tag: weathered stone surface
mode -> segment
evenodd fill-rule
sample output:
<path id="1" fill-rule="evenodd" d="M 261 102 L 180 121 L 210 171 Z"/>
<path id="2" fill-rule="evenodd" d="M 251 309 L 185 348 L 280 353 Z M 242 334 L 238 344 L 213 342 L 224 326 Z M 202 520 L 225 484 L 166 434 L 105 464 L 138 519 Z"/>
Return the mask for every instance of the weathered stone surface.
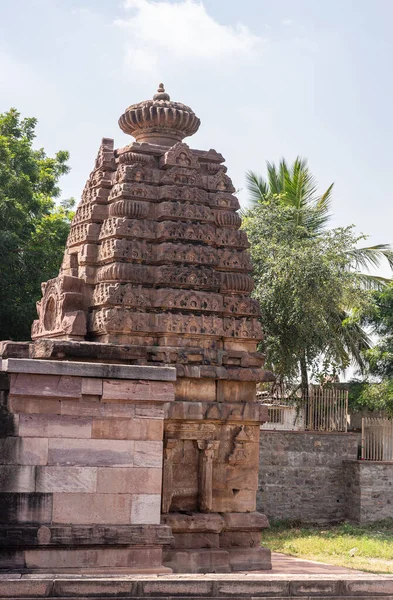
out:
<path id="1" fill-rule="evenodd" d="M 17 465 L 44 465 L 47 463 L 48 455 L 48 440 L 44 438 L 31 438 L 9 437 L 0 439 L 0 464 L 8 465 L 12 464 Z"/>
<path id="2" fill-rule="evenodd" d="M 174 533 L 187 533 L 191 532 L 202 533 L 206 532 L 216 534 L 220 533 L 224 527 L 224 521 L 221 515 L 217 514 L 207 514 L 195 513 L 190 515 L 179 513 L 170 513 L 162 516 L 162 522 L 167 525 L 169 525 Z"/>
<path id="3" fill-rule="evenodd" d="M 161 500 L 161 494 L 135 494 L 132 496 L 131 515 L 131 524 L 160 524 Z"/>
<path id="4" fill-rule="evenodd" d="M 218 549 L 192 549 L 184 550 L 170 549 L 163 552 L 165 565 L 176 570 L 177 573 L 204 573 L 208 572 L 221 573 L 226 573 L 232 571 L 229 562 L 229 555 L 227 551 Z"/>
<path id="5" fill-rule="evenodd" d="M 49 439 L 48 461 L 48 465 L 81 466 L 133 466 L 134 460 L 134 441 L 112 440 L 96 440 L 74 439 Z M 154 444 L 157 442 L 137 442 L 140 444 Z M 153 465 L 141 464 L 138 466 L 157 466 Z M 142 462 L 140 458 L 139 463 Z"/>
<path id="6" fill-rule="evenodd" d="M 192 548 L 196 549 L 201 548 L 213 548 L 218 549 L 220 546 L 220 539 L 218 534 L 214 533 L 205 533 L 207 532 L 199 533 L 177 533 L 174 535 L 174 539 L 171 547 L 178 549 L 187 549 Z"/>
<path id="7" fill-rule="evenodd" d="M 19 435 L 23 437 L 64 438 L 92 438 L 92 422 L 91 418 L 78 416 L 52 415 L 48 414 L 41 415 L 27 414 L 29 415 L 21 414 L 19 421 Z"/>
<path id="8" fill-rule="evenodd" d="M 82 401 L 77 403 L 66 400 L 61 402 L 59 411 L 64 415 L 72 415 L 89 416 L 101 418 L 127 418 L 132 419 L 136 414 L 136 409 L 137 407 L 131 404 L 104 403 L 90 400 L 88 401 Z"/>
<path id="9" fill-rule="evenodd" d="M 53 523 L 95 524 L 101 524 L 111 523 L 125 524 L 130 523 L 131 505 L 131 495 L 125 494 L 100 494 L 78 493 L 53 493 Z"/>
<path id="10" fill-rule="evenodd" d="M 12 584 L 6 580 L 0 581 L 0 594 L 2 598 L 10 597 L 17 598 L 30 597 L 37 598 L 49 596 L 50 591 L 52 587 L 52 582 L 49 580 L 25 580 L 13 580 Z"/>
<path id="11" fill-rule="evenodd" d="M 8 340 L 3 340 L 5 341 L 0 341 L 0 356 L 2 359 L 13 358 L 29 358 L 29 350 L 30 344 L 26 342 L 16 342 Z"/>
<path id="12" fill-rule="evenodd" d="M 67 524 L 63 525 L 53 524 L 19 524 L 9 523 L 0 527 L 0 542 L 2 546 L 7 548 L 36 547 L 48 546 L 55 547 L 68 547 L 79 546 L 86 547 L 90 546 L 95 547 L 102 545 L 128 546 L 132 545 L 139 546 L 153 546 L 168 545 L 174 541 L 169 527 L 162 525 L 152 525 L 148 524 L 136 525 L 129 524 L 125 525 L 99 525 L 95 524 L 85 525 Z"/>
<path id="13" fill-rule="evenodd" d="M 81 382 L 82 386 L 81 391 L 83 395 L 91 395 L 102 396 L 103 390 L 103 383 L 102 379 L 98 378 L 88 377 L 83 377 Z"/>
<path id="14" fill-rule="evenodd" d="M 40 369 L 32 370 L 37 362 L 29 359 L 9 359 L 3 362 L 2 370 L 13 369 L 11 378 L 10 393 L 11 397 L 21 396 L 26 397 L 47 397 L 55 399 L 60 398 L 66 398 L 79 399 L 81 396 L 81 380 L 66 374 L 44 374 L 40 373 Z M 43 369 L 48 372 L 51 369 Z M 64 369 L 59 369 L 60 373 Z M 19 367 L 22 370 L 18 371 Z"/>
<path id="15" fill-rule="evenodd" d="M 170 367 L 156 367 L 133 365 L 105 364 L 101 363 L 56 361 L 45 360 L 17 359 L 11 358 L 2 361 L 2 371 L 12 373 L 18 373 L 22 383 L 15 384 L 22 394 L 28 395 L 26 388 L 21 387 L 25 381 L 30 382 L 31 378 L 23 378 L 21 374 L 31 374 L 35 375 L 34 379 L 39 375 L 58 376 L 95 377 L 102 378 L 170 381 L 176 380 L 176 374 L 174 369 Z M 81 382 L 77 379 L 74 381 L 81 385 Z M 37 386 L 42 386 L 42 383 L 37 383 Z"/>
<path id="16" fill-rule="evenodd" d="M 135 467 L 162 467 L 162 451 L 163 449 L 162 442 L 156 441 L 138 441 L 140 440 L 134 442 L 134 461 L 133 463 Z"/>
<path id="17" fill-rule="evenodd" d="M 139 494 L 161 494 L 162 473 L 161 468 L 152 468 L 140 467 L 128 468 L 124 467 L 120 468 L 114 467 L 105 468 L 99 467 L 97 477 L 97 493 L 116 493 Z"/>
<path id="18" fill-rule="evenodd" d="M 18 493 L 35 492 L 35 466 L 0 465 L 0 492 L 11 492 Z"/>
<path id="19" fill-rule="evenodd" d="M 36 469 L 36 491 L 45 493 L 54 492 L 79 492 L 92 493 L 96 491 L 97 485 L 97 468 L 91 467 L 58 467 L 48 466 Z"/>
<path id="20" fill-rule="evenodd" d="M 370 523 L 393 517 L 392 491 L 393 481 L 393 463 L 387 462 L 359 461 L 352 460 L 343 463 L 343 468 L 342 481 L 346 499 L 346 514 L 347 518 L 360 523 Z"/>
<path id="21" fill-rule="evenodd" d="M 243 548 L 259 548 L 261 544 L 261 531 L 223 531 L 219 537 L 219 546 L 222 548 L 230 548 L 234 547 Z"/>
<path id="22" fill-rule="evenodd" d="M 8 398 L 8 405 L 10 411 L 17 414 L 21 413 L 32 414 L 61 414 L 61 407 L 62 405 L 60 400 L 41 398 L 32 398 L 20 396 Z M 70 403 L 75 407 L 76 403 L 73 399 Z"/>
<path id="23" fill-rule="evenodd" d="M 121 381 L 113 379 L 105 379 L 103 382 L 103 391 L 102 400 L 105 402 L 115 401 L 116 402 L 138 402 L 146 400 L 152 402 L 171 402 L 174 398 L 173 385 L 163 382 L 152 382 L 141 379 L 137 381 Z"/>
<path id="24" fill-rule="evenodd" d="M 242 531 L 257 531 L 259 532 L 270 525 L 265 515 L 258 512 L 245 513 L 237 512 L 230 512 L 223 515 L 224 525 L 225 531 L 233 532 Z"/>
<path id="25" fill-rule="evenodd" d="M 0 493 L 0 512 L 3 523 L 50 523 L 52 518 L 52 495 L 44 493 L 13 493 L 8 491 L 4 493 Z"/>
<path id="26" fill-rule="evenodd" d="M 149 596 L 165 596 L 169 597 L 173 595 L 182 597 L 195 596 L 209 596 L 212 594 L 213 586 L 213 581 L 177 581 L 164 581 L 160 582 L 156 581 L 147 581 L 142 584 L 143 593 Z"/>
<path id="27" fill-rule="evenodd" d="M 343 468 L 343 460 L 356 460 L 358 451 L 358 440 L 355 434 L 315 432 L 268 431 L 261 429 L 260 446 L 259 489 L 257 507 L 271 519 L 299 519 L 304 522 L 337 522 L 347 517 L 346 485 L 349 480 Z"/>
<path id="28" fill-rule="evenodd" d="M 104 548 L 97 551 L 97 549 L 27 550 L 25 553 L 26 567 L 29 569 L 44 569 L 50 572 L 67 569 L 75 571 L 75 570 L 96 568 L 103 569 L 111 567 L 135 569 L 135 572 L 145 571 L 147 565 L 153 570 L 158 570 L 162 563 L 162 553 L 161 549 L 151 548 L 137 548 L 133 549 L 115 548 Z"/>
<path id="29" fill-rule="evenodd" d="M 161 441 L 163 437 L 163 420 L 153 419 L 122 419 L 114 418 L 112 419 L 94 419 L 92 427 L 92 438 L 107 439 L 140 440 Z"/>
<path id="30" fill-rule="evenodd" d="M 243 546 L 238 548 L 228 548 L 229 561 L 232 571 L 247 571 L 271 569 L 271 555 L 270 550 L 261 547 L 246 549 Z"/>
<path id="31" fill-rule="evenodd" d="M 217 593 L 221 596 L 230 596 L 240 598 L 247 596 L 256 597 L 256 598 L 265 596 L 270 597 L 288 598 L 290 595 L 290 581 L 283 579 L 285 580 L 264 581 L 219 581 Z"/>

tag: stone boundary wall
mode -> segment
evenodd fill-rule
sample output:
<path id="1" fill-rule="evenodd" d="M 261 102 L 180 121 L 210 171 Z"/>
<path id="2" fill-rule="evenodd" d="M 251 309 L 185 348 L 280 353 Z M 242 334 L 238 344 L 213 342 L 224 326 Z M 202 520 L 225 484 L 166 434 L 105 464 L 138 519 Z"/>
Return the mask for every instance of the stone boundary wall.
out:
<path id="1" fill-rule="evenodd" d="M 260 441 L 259 489 L 257 499 L 257 508 L 266 514 L 269 519 L 277 520 L 284 519 L 318 523 L 339 522 L 347 517 L 346 496 L 346 480 L 348 476 L 342 461 L 356 461 L 358 449 L 358 436 L 352 433 L 305 432 L 293 431 L 268 431 L 261 429 Z"/>
<path id="2" fill-rule="evenodd" d="M 360 523 L 370 523 L 388 518 L 393 518 L 393 462 L 353 461 L 344 462 L 344 475 L 346 483 L 347 501 L 348 510 L 347 518 Z"/>

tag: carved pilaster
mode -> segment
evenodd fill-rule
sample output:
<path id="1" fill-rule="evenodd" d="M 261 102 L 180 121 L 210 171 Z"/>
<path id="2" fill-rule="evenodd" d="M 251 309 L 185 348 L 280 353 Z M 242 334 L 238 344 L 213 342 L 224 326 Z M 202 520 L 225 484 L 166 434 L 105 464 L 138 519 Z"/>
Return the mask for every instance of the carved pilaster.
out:
<path id="1" fill-rule="evenodd" d="M 205 440 L 198 440 L 197 444 L 200 451 L 199 468 L 199 496 L 198 500 L 199 504 L 199 510 L 206 513 L 211 512 L 212 508 L 213 461 L 215 451 L 219 445 L 219 441 Z"/>
<path id="2" fill-rule="evenodd" d="M 163 471 L 162 503 L 162 513 L 165 514 L 169 513 L 170 506 L 172 501 L 173 493 L 173 453 L 178 443 L 178 440 L 168 439 L 164 448 Z"/>

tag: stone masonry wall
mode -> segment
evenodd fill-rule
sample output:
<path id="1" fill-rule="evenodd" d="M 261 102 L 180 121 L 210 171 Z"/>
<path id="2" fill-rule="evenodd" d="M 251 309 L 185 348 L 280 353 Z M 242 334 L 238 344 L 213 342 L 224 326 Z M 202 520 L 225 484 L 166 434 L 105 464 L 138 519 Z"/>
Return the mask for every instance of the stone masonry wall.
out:
<path id="1" fill-rule="evenodd" d="M 6 359 L 0 366 L 0 375 L 2 422 L 9 425 L 0 437 L 0 569 L 75 571 L 81 569 L 123 569 L 140 572 L 149 568 L 156 572 L 167 572 L 162 565 L 162 544 L 171 542 L 170 529 L 160 524 L 164 404 L 174 399 L 175 370 L 170 368 L 24 359 Z"/>
<path id="2" fill-rule="evenodd" d="M 357 460 L 357 434 L 343 433 L 277 431 L 265 431 L 261 429 L 260 441 L 259 489 L 256 507 L 271 519 L 279 519 L 300 520 L 304 522 L 335 522 L 346 518 L 346 482 L 343 461 Z"/>
<path id="3" fill-rule="evenodd" d="M 393 518 L 393 462 L 352 461 L 344 463 L 344 473 L 346 484 L 348 512 L 347 517 L 351 520 L 361 523 L 369 523 L 388 518 Z"/>

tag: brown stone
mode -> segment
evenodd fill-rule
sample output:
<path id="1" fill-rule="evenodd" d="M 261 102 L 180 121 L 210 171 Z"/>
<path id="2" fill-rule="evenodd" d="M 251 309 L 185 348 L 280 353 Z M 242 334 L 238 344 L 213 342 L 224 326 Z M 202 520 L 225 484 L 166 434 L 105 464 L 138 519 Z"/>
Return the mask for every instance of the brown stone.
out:
<path id="1" fill-rule="evenodd" d="M 162 467 L 162 442 L 156 441 L 138 441 L 133 442 L 134 446 L 134 459 L 133 463 L 135 467 Z"/>
<path id="2" fill-rule="evenodd" d="M 261 532 L 243 531 L 238 532 L 232 531 L 225 531 L 220 534 L 219 539 L 219 548 L 230 548 L 234 547 L 245 548 L 259 548 L 261 543 Z"/>
<path id="3" fill-rule="evenodd" d="M 220 547 L 220 541 L 222 534 L 219 538 L 219 535 L 215 533 L 207 533 L 179 533 L 175 534 L 173 543 L 170 545 L 174 548 L 179 549 L 188 549 L 192 548 L 196 549 L 203 548 L 214 548 L 216 549 Z"/>
<path id="4" fill-rule="evenodd" d="M 60 405 L 61 414 L 66 415 L 74 415 L 98 417 L 113 418 L 119 417 L 120 418 L 133 418 L 136 413 L 136 407 L 131 404 L 104 403 L 95 401 L 83 401 L 76 403 L 72 401 L 63 400 Z"/>
<path id="5" fill-rule="evenodd" d="M 41 398 L 12 397 L 8 399 L 9 406 L 9 410 L 14 413 L 39 414 L 61 414 L 61 404 L 60 400 L 56 400 Z M 75 401 L 71 401 L 73 406 L 75 405 Z"/>
<path id="6" fill-rule="evenodd" d="M 103 402 L 139 402 L 145 400 L 152 402 L 168 402 L 173 400 L 173 385 L 164 382 L 136 381 L 104 380 L 102 398 Z"/>
<path id="7" fill-rule="evenodd" d="M 36 374 L 34 375 L 22 373 L 11 374 L 10 397 L 12 398 L 17 396 L 30 397 L 48 397 L 54 399 L 70 398 L 77 399 L 81 398 L 81 380 L 70 376 L 54 375 L 46 375 Z"/>
<path id="8" fill-rule="evenodd" d="M 78 416 L 53 415 L 49 414 L 40 415 L 30 414 L 26 415 L 22 414 L 19 421 L 19 435 L 23 437 L 65 438 L 88 438 L 92 437 L 92 423 L 91 418 Z"/>
<path id="9" fill-rule="evenodd" d="M 159 524 L 160 520 L 161 498 L 160 494 L 135 494 L 132 496 L 131 517 L 131 524 Z"/>
<path id="10" fill-rule="evenodd" d="M 114 419 L 94 419 L 92 427 L 92 438 L 116 439 L 131 440 L 140 440 L 161 441 L 163 436 L 163 420 L 149 419 Z"/>
<path id="11" fill-rule="evenodd" d="M 25 552 L 26 566 L 29 569 L 44 569 L 50 572 L 61 570 L 71 570 L 71 571 L 96 568 L 103 569 L 110 567 L 125 568 L 134 569 L 134 572 L 142 571 L 146 569 L 147 565 L 152 569 L 160 567 L 162 554 L 161 549 L 149 548 L 137 548 L 131 549 L 115 548 L 99 549 L 95 549 L 29 550 Z"/>
<path id="12" fill-rule="evenodd" d="M 116 493 L 139 494 L 160 494 L 161 490 L 162 474 L 161 468 L 147 468 L 143 467 L 137 468 L 131 468 L 121 467 L 123 468 L 111 467 L 106 468 L 98 467 L 97 493 Z"/>
<path id="13" fill-rule="evenodd" d="M 36 491 L 45 493 L 52 492 L 79 492 L 92 493 L 96 491 L 97 485 L 97 468 L 91 467 L 58 467 L 48 466 L 36 469 Z"/>
<path id="14" fill-rule="evenodd" d="M 47 463 L 48 455 L 48 440 L 44 438 L 31 438 L 9 437 L 0 439 L 0 464 L 31 465 L 44 465 Z"/>
<path id="15" fill-rule="evenodd" d="M 113 523 L 126 524 L 131 522 L 131 495 L 125 494 L 100 494 L 78 493 L 53 493 L 53 523 L 98 524 Z"/>
<path id="16" fill-rule="evenodd" d="M 270 550 L 259 547 L 250 549 L 240 548 L 236 549 L 232 548 L 228 548 L 229 561 L 232 571 L 241 571 L 262 570 L 271 569 L 271 557 Z"/>
<path id="17" fill-rule="evenodd" d="M 48 462 L 49 465 L 80 466 L 133 466 L 134 460 L 134 441 L 112 440 L 95 440 L 73 439 L 49 439 Z M 155 444 L 158 442 L 137 442 L 140 444 Z M 155 465 L 139 465 L 142 466 L 157 466 Z"/>
<path id="18" fill-rule="evenodd" d="M 231 571 L 229 560 L 229 555 L 227 551 L 216 549 L 195 549 L 182 550 L 172 549 L 170 550 L 164 550 L 164 564 L 169 567 L 175 569 L 177 573 L 207 573 L 211 572 L 216 573 L 226 573 Z"/>
<path id="19" fill-rule="evenodd" d="M 174 533 L 187 533 L 191 532 L 202 533 L 206 532 L 216 534 L 220 533 L 224 527 L 224 521 L 221 515 L 217 514 L 206 514 L 196 513 L 189 515 L 178 513 L 172 513 L 162 516 L 162 522 L 170 526 Z"/>

